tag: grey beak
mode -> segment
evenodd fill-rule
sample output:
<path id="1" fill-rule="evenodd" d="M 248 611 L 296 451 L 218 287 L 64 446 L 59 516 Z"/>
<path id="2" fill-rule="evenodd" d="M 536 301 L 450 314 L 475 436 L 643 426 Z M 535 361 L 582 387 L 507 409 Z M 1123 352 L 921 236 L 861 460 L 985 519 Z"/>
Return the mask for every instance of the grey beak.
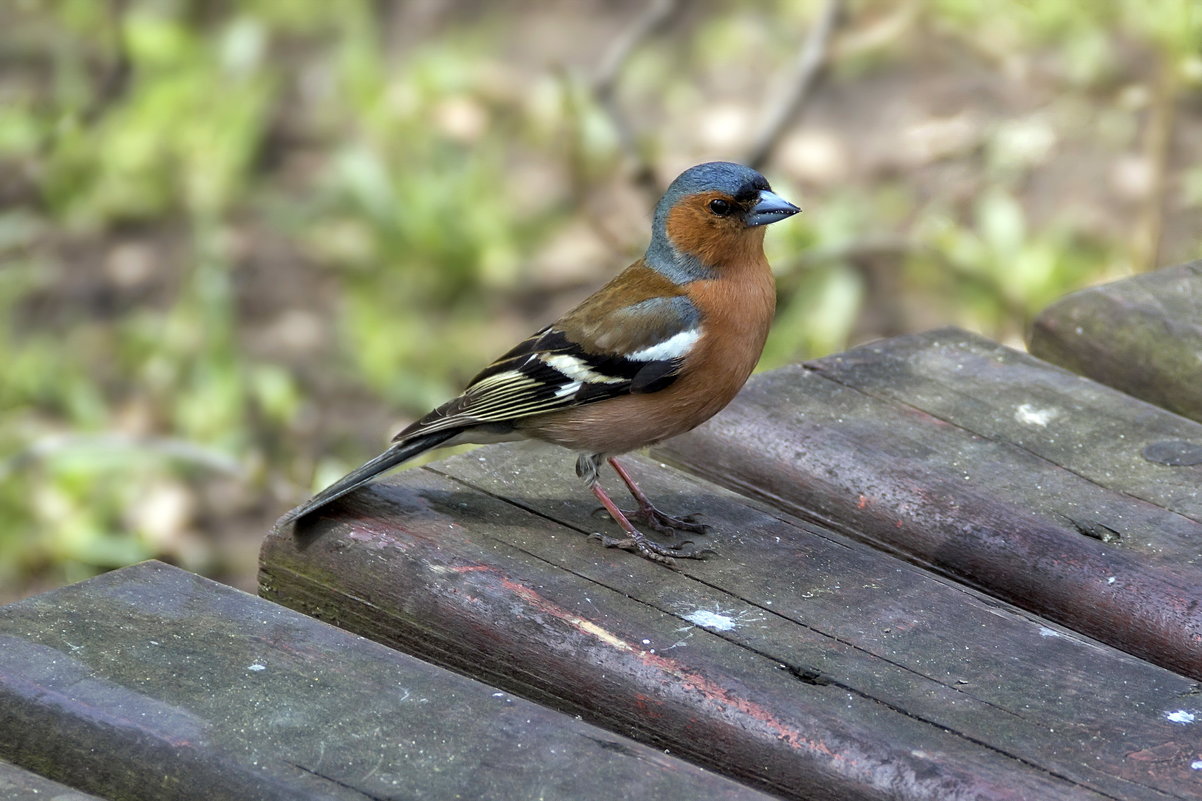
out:
<path id="1" fill-rule="evenodd" d="M 759 194 L 759 201 L 746 216 L 746 222 L 748 226 L 759 226 L 766 225 L 786 219 L 802 210 L 769 190 L 761 190 Z"/>

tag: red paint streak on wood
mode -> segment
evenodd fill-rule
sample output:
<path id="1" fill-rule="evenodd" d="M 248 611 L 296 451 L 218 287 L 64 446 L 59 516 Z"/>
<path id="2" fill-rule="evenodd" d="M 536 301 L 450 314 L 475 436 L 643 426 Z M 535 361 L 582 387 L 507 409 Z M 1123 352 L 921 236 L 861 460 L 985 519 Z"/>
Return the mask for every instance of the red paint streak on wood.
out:
<path id="1" fill-rule="evenodd" d="M 645 651 L 607 630 L 546 599 L 530 588 L 501 576 L 500 581 L 502 586 L 542 613 L 564 621 L 580 632 L 596 639 L 617 650 L 631 654 L 645 666 L 661 671 L 696 691 L 710 704 L 727 709 L 732 709 L 757 721 L 794 749 L 820 753 L 834 760 L 841 760 L 841 755 L 834 753 L 826 743 L 807 738 L 803 733 L 777 718 L 771 711 L 747 699 L 736 696 L 726 688 L 685 667 L 675 660 Z"/>
<path id="2" fill-rule="evenodd" d="M 1182 752 L 1180 746 L 1175 742 L 1167 742 L 1160 745 L 1134 752 L 1129 753 L 1125 756 L 1133 760 L 1147 762 L 1159 762 L 1170 761 L 1179 758 Z"/>
<path id="3" fill-rule="evenodd" d="M 660 701 L 642 693 L 635 693 L 633 697 L 636 709 L 642 714 L 652 719 L 662 717 L 662 713 L 656 711 L 655 707 L 661 706 Z"/>

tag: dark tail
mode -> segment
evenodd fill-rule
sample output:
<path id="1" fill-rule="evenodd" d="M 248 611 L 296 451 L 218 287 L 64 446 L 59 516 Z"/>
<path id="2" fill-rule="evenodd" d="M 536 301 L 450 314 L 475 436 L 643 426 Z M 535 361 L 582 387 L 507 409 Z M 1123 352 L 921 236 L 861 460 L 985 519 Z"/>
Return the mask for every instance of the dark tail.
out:
<path id="1" fill-rule="evenodd" d="M 461 432 L 457 428 L 446 431 L 441 431 L 398 443 L 336 481 L 304 503 L 288 512 L 277 521 L 274 528 L 278 530 L 360 487 L 378 475 L 417 456 L 426 451 L 436 447 Z"/>

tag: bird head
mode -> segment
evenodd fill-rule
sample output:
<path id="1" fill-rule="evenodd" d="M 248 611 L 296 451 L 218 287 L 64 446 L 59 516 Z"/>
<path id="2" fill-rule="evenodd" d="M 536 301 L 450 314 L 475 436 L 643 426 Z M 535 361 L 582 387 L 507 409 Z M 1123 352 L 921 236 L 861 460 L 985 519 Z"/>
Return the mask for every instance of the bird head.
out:
<path id="1" fill-rule="evenodd" d="M 786 219 L 801 210 L 774 193 L 764 176 L 749 167 L 729 162 L 711 162 L 691 167 L 675 179 L 657 205 L 653 224 L 652 241 L 645 257 L 648 264 L 679 283 L 711 276 L 732 259 L 746 258 L 748 254 L 762 253 L 763 226 Z"/>

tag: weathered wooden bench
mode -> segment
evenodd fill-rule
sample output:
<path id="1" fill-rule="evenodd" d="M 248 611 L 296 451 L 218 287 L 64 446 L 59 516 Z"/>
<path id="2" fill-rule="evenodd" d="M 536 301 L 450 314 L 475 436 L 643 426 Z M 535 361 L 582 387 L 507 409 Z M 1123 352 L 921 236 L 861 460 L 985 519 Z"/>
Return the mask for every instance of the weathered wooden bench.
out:
<path id="1" fill-rule="evenodd" d="M 719 418 L 631 463 L 646 490 L 668 511 L 702 512 L 716 557 L 670 568 L 600 546 L 589 534 L 612 529 L 573 474 L 570 454 L 538 445 L 491 446 L 396 475 L 329 508 L 297 532 L 270 535 L 261 554 L 261 595 L 303 615 L 158 565 L 145 564 L 0 610 L 0 760 L 0 785 L 47 778 L 105 797 L 181 797 L 210 781 L 209 797 L 743 797 L 891 799 L 1194 799 L 1202 797 L 1202 474 L 1202 423 L 1190 417 L 1202 354 L 1202 269 L 1196 264 L 1082 292 L 1045 311 L 1035 326 L 1031 349 L 1081 371 L 1131 362 L 1142 366 L 1135 380 L 1097 372 L 1124 392 L 956 329 L 890 340 L 759 376 Z M 1167 343 L 1135 333 L 1152 325 L 1159 307 Z M 1099 308 L 1105 321 L 1090 329 L 1082 310 Z M 1140 348 L 1177 355 L 1159 362 Z"/>
<path id="2" fill-rule="evenodd" d="M 97 801 L 97 797 L 77 791 L 64 785 L 23 769 L 4 761 L 0 761 L 0 797 L 12 801 Z"/>
<path id="3" fill-rule="evenodd" d="M 10 785 L 4 798 L 47 798 L 49 783 L 26 770 L 107 799 L 250 799 L 582 798 L 605 799 L 624 797 L 757 799 L 761 794 L 648 747 L 342 631 L 285 608 L 158 563 L 147 563 L 0 608 L 0 756 L 14 764 L 0 767 L 0 790 Z"/>
<path id="4" fill-rule="evenodd" d="M 1140 277 L 1074 293 L 1050 307 L 1035 320 L 1028 349 L 1034 355 L 1198 421 L 1202 419 L 1202 260 L 1176 267 L 1163 269 Z"/>

